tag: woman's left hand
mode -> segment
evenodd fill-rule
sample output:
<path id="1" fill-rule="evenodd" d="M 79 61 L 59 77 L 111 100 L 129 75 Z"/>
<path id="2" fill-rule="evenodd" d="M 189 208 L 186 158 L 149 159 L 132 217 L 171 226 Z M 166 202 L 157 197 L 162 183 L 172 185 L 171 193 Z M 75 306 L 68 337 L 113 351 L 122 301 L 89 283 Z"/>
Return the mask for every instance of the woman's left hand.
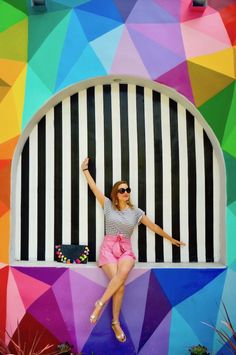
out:
<path id="1" fill-rule="evenodd" d="M 171 238 L 170 241 L 173 245 L 180 247 L 180 246 L 184 246 L 187 244 L 183 242 L 175 239 L 173 238 Z"/>

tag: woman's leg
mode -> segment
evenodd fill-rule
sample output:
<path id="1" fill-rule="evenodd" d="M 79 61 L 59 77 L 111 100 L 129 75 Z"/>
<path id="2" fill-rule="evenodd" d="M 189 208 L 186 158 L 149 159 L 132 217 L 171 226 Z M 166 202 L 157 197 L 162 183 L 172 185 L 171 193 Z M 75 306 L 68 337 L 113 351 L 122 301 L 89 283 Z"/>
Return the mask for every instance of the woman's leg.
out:
<path id="1" fill-rule="evenodd" d="M 100 299 L 100 302 L 105 303 L 118 291 L 120 287 L 124 285 L 125 281 L 127 278 L 129 273 L 133 267 L 134 265 L 134 260 L 126 258 L 120 260 L 120 261 L 117 268 L 117 266 L 116 264 L 107 264 L 102 267 L 104 271 L 108 276 L 110 275 L 114 275 L 111 279 L 110 283 L 109 283 L 107 288 L 104 293 Z M 92 314 L 95 323 L 97 318 L 99 315 L 101 311 L 101 306 L 98 304 L 96 304 L 95 308 Z M 123 291 L 122 289 L 121 293 L 117 295 L 119 303 L 115 308 L 116 314 L 119 313 L 123 296 L 123 294 L 122 296 Z M 117 269 L 116 273 L 115 274 L 115 269 L 116 267 Z"/>

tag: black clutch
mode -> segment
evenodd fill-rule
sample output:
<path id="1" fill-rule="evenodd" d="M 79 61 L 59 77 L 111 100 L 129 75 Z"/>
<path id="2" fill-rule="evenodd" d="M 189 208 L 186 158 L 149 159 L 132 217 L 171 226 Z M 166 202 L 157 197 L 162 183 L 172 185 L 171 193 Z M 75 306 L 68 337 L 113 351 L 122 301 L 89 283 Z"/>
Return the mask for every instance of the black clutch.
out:
<path id="1" fill-rule="evenodd" d="M 66 244 L 62 244 L 60 245 L 56 245 L 55 248 L 56 260 L 63 263 L 70 264 L 86 264 L 88 260 L 89 250 L 88 246 L 86 245 L 80 245 L 70 244 L 72 245 Z"/>

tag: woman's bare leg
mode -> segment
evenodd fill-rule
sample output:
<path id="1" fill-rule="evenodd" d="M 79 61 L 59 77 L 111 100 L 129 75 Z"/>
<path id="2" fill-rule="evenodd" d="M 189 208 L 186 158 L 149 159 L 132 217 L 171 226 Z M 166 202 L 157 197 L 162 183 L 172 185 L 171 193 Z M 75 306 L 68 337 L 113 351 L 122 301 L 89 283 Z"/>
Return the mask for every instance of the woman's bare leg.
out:
<path id="1" fill-rule="evenodd" d="M 117 295 L 117 300 L 114 307 L 115 315 L 113 312 L 113 317 L 119 315 L 120 310 L 123 297 L 124 289 L 124 284 L 130 272 L 134 265 L 134 261 L 128 258 L 120 261 L 117 268 L 117 264 L 107 264 L 102 267 L 104 272 L 110 277 L 111 275 L 111 280 L 106 289 L 104 293 L 100 299 L 100 302 L 105 303 L 118 291 L 122 285 L 121 291 Z M 95 317 L 94 324 L 101 311 L 101 306 L 97 303 L 92 314 Z"/>

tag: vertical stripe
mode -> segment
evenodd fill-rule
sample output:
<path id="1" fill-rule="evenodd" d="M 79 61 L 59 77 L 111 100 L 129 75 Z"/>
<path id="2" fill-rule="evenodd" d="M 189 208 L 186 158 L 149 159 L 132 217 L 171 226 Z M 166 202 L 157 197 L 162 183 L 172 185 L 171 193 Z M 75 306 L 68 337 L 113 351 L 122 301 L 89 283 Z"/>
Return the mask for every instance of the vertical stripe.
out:
<path id="1" fill-rule="evenodd" d="M 119 84 L 116 83 L 111 85 L 111 93 L 112 115 L 112 150 L 113 156 L 112 160 L 113 170 L 113 184 L 118 181 L 121 180 L 121 148 L 120 121 L 120 109 L 119 88 Z"/>
<path id="2" fill-rule="evenodd" d="M 55 244 L 62 244 L 62 212 L 63 214 L 62 207 L 62 103 L 60 103 L 54 107 L 54 125 L 55 133 L 54 156 L 54 164 L 55 168 L 54 183 L 54 211 L 55 215 L 54 224 L 54 238 Z"/>
<path id="3" fill-rule="evenodd" d="M 172 215 L 171 210 L 172 212 L 171 200 L 172 202 L 171 175 L 171 154 L 170 131 L 170 125 L 169 100 L 167 96 L 161 95 L 161 101 L 162 123 L 162 142 L 163 164 L 163 228 L 168 234 L 172 235 L 171 223 Z M 164 238 L 164 261 L 171 262 L 172 260 L 172 247 L 169 241 Z"/>
<path id="4" fill-rule="evenodd" d="M 152 94 L 152 90 L 148 88 L 144 88 L 144 97 L 145 99 L 144 103 L 145 123 L 145 137 L 146 135 L 145 144 L 145 148 L 146 158 L 145 156 L 146 164 L 146 212 L 148 217 L 153 221 L 155 220 L 155 192 L 154 169 L 154 146 L 153 123 L 153 111 Z M 147 230 L 147 262 L 155 262 L 156 257 L 155 254 L 155 233 L 148 229 Z"/>
<path id="5" fill-rule="evenodd" d="M 214 262 L 220 262 L 221 250 L 221 244 L 220 244 L 223 239 L 224 238 L 220 239 L 221 233 L 220 228 L 219 228 L 217 223 L 216 222 L 221 220 L 220 211 L 220 195 L 222 191 L 221 192 L 220 183 L 220 170 L 219 163 L 216 156 L 214 149 L 213 151 L 213 225 L 214 247 Z M 225 206 L 222 207 L 225 208 Z M 222 253 L 223 255 L 223 250 Z"/>
<path id="6" fill-rule="evenodd" d="M 80 222 L 79 227 L 79 244 L 88 244 L 88 187 L 86 179 L 83 173 L 80 168 L 80 177 L 79 181 L 80 185 L 79 190 L 80 188 L 80 197 L 78 202 L 79 204 L 79 218 Z M 88 146 L 87 139 L 87 92 L 88 91 L 84 90 L 79 93 L 79 136 L 80 148 L 79 152 L 80 160 L 80 165 L 84 159 L 89 156 L 87 150 Z M 91 160 L 90 164 L 92 163 L 93 157 L 89 157 Z"/>
<path id="7" fill-rule="evenodd" d="M 95 129 L 95 106 L 94 87 L 92 87 L 87 90 L 87 119 L 88 141 L 88 156 L 91 157 L 90 166 L 90 172 L 96 183 L 96 169 L 95 171 L 96 164 L 96 160 L 95 137 L 96 136 Z M 95 198 L 93 193 L 89 188 L 88 201 L 88 241 L 90 252 L 90 261 L 95 261 L 96 259 L 96 217 L 96 203 Z"/>
<path id="8" fill-rule="evenodd" d="M 78 113 L 78 93 L 75 94 L 70 97 L 71 109 L 71 243 L 74 244 L 78 243 L 79 239 L 79 131 L 78 118 L 79 120 Z"/>
<path id="9" fill-rule="evenodd" d="M 188 157 L 188 192 L 189 192 L 188 196 L 189 224 L 189 262 L 197 262 L 197 244 L 196 221 L 196 164 L 195 141 L 195 125 L 194 116 L 188 111 L 186 111 L 187 123 L 187 135 Z"/>
<path id="10" fill-rule="evenodd" d="M 203 134 L 203 129 L 200 125 L 196 119 L 195 122 L 195 136 L 196 158 L 196 194 L 197 198 L 196 203 L 196 219 L 197 241 L 197 255 L 198 253 L 197 260 L 200 262 L 206 262 L 205 251 L 205 228 L 202 226 L 205 226 L 205 207 L 204 209 L 205 203 L 205 178 L 204 157 Z"/>
<path id="11" fill-rule="evenodd" d="M 96 184 L 103 194 L 104 190 L 104 124 L 103 101 L 103 89 L 102 85 L 95 86 L 95 119 L 96 127 L 95 125 L 96 141 Z M 101 206 L 97 200 L 96 202 L 96 261 L 98 257 L 99 248 L 101 244 L 104 234 L 104 223 L 103 210 Z"/>
<path id="12" fill-rule="evenodd" d="M 171 99 L 169 100 L 170 110 L 170 124 L 171 146 L 171 181 L 172 199 L 171 203 L 172 207 L 172 234 L 175 239 L 180 240 L 180 218 L 179 205 L 180 201 L 179 192 L 179 150 L 178 133 L 178 128 L 177 103 Z M 172 262 L 180 262 L 180 249 L 172 244 Z"/>
<path id="13" fill-rule="evenodd" d="M 71 144 L 71 137 L 70 114 L 71 116 L 70 107 L 70 97 L 67 97 L 62 103 L 62 203 L 63 207 L 62 222 L 62 242 L 65 244 L 71 244 L 71 148 L 70 150 Z"/>
<path id="14" fill-rule="evenodd" d="M 104 155 L 105 181 L 105 195 L 110 198 L 110 193 L 113 181 L 112 162 L 112 157 L 113 153 L 112 148 L 112 131 L 111 110 L 111 86 L 109 85 L 104 85 L 103 88 L 103 92 L 104 98 L 103 102 L 104 120 L 104 149 L 105 157 Z"/>
<path id="15" fill-rule="evenodd" d="M 30 135 L 29 142 L 29 260 L 37 260 L 37 240 L 40 236 L 37 237 L 38 233 L 37 228 L 37 198 L 34 197 L 37 196 L 38 172 L 38 168 L 37 163 L 38 159 L 37 155 L 38 153 L 38 149 L 37 145 L 38 137 L 37 126 L 34 127 Z"/>
<path id="16" fill-rule="evenodd" d="M 20 261 L 21 257 L 21 165 L 22 155 L 20 155 L 18 163 L 17 170 L 16 175 L 17 173 L 16 182 L 16 188 L 15 213 L 16 218 L 15 223 L 15 239 L 14 243 L 15 249 L 15 259 Z"/>
<path id="17" fill-rule="evenodd" d="M 205 179 L 205 207 L 206 215 L 205 232 L 207 237 L 206 242 L 206 262 L 214 262 L 214 254 L 213 247 L 214 249 L 213 230 L 213 161 L 212 146 L 210 141 L 204 130 L 204 152 L 205 172 L 206 170 Z"/>
<path id="18" fill-rule="evenodd" d="M 188 174 L 187 145 L 186 122 L 186 111 L 184 107 L 178 104 L 178 129 L 179 151 L 179 160 L 180 182 L 180 194 L 179 192 L 180 198 L 180 239 L 187 245 L 180 248 L 181 258 L 181 262 L 189 262 L 188 243 L 189 237 L 188 214 Z"/>
<path id="19" fill-rule="evenodd" d="M 129 165 L 130 177 L 129 181 L 132 189 L 131 198 L 134 205 L 138 206 L 138 172 L 137 174 L 138 167 L 138 163 L 137 140 L 137 121 L 136 98 L 136 86 L 129 84 L 128 87 L 128 125 L 129 129 L 130 157 Z M 133 250 L 138 260 L 138 232 L 137 227 L 134 231 L 132 239 L 131 238 Z"/>
<path id="20" fill-rule="evenodd" d="M 38 236 L 37 249 L 37 260 L 45 260 L 45 225 L 46 221 L 45 217 L 46 199 L 45 193 L 46 179 L 46 120 L 45 115 L 38 124 L 38 193 L 37 197 L 38 203 L 38 216 L 37 220 L 38 224 L 37 232 Z"/>
<path id="21" fill-rule="evenodd" d="M 54 109 L 51 109 L 46 116 L 46 207 L 45 211 L 46 219 L 46 229 L 45 233 L 46 237 L 45 256 L 46 260 L 54 260 L 54 218 L 55 214 L 54 207 L 54 140 L 55 142 L 54 135 Z"/>
<path id="22" fill-rule="evenodd" d="M 26 142 L 22 151 L 21 170 L 21 260 L 28 260 L 29 252 L 29 137 Z"/>
<path id="23" fill-rule="evenodd" d="M 138 152 L 138 182 L 139 186 L 138 193 L 138 205 L 142 210 L 146 211 L 146 167 L 145 154 L 146 156 L 145 149 L 145 124 L 144 119 L 145 121 L 144 114 L 144 88 L 136 85 L 136 97 L 137 119 L 137 130 Z M 139 262 L 145 262 L 147 259 L 146 249 L 147 245 L 146 236 L 146 230 L 144 225 L 140 225 L 139 230 L 138 236 L 139 258 Z"/>
<path id="24" fill-rule="evenodd" d="M 128 85 L 126 84 L 120 84 L 120 121 L 121 143 L 121 179 L 129 182 L 129 136 L 128 115 Z"/>
<path id="25" fill-rule="evenodd" d="M 162 137 L 161 116 L 161 112 L 160 93 L 153 91 L 153 118 L 154 140 L 154 160 L 155 182 L 155 222 L 161 227 L 163 227 L 163 180 L 162 143 Z M 156 235 L 155 242 L 155 246 L 156 262 L 164 262 L 163 238 Z"/>

